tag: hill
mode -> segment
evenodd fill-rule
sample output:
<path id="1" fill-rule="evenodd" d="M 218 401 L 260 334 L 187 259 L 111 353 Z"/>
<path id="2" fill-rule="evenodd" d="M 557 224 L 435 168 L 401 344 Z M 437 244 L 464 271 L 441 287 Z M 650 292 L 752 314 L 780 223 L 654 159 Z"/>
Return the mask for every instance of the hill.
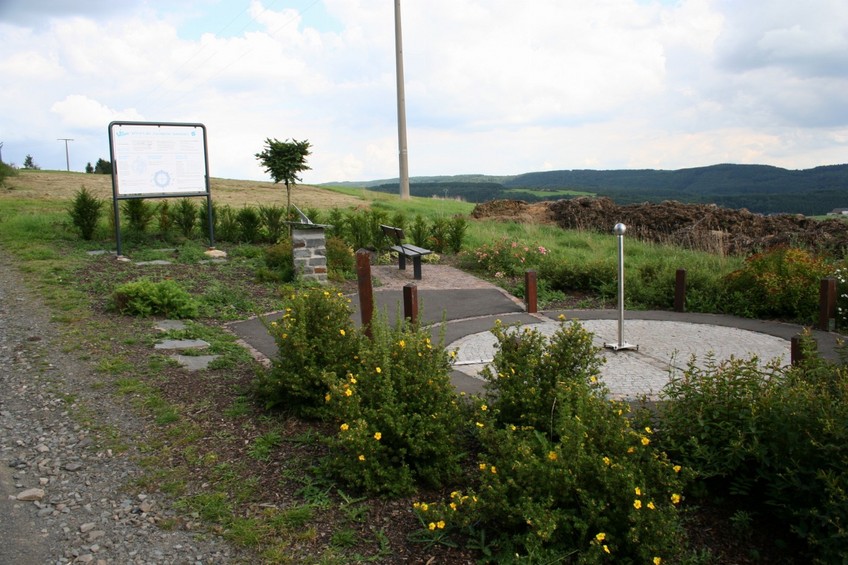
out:
<path id="1" fill-rule="evenodd" d="M 516 198 L 528 201 L 553 200 L 569 197 L 569 193 L 588 193 L 611 198 L 617 204 L 674 200 L 690 203 L 716 204 L 730 208 L 745 208 L 762 214 L 787 213 L 822 215 L 835 208 L 848 207 L 848 165 L 831 165 L 802 170 L 791 170 L 763 165 L 720 164 L 711 166 L 673 170 L 566 170 L 533 172 L 512 176 L 465 175 L 442 177 L 416 177 L 411 179 L 410 192 L 416 196 L 442 196 L 461 197 L 474 203 L 497 199 Z M 384 192 L 398 192 L 397 178 L 359 183 L 332 183 L 365 187 Z"/>

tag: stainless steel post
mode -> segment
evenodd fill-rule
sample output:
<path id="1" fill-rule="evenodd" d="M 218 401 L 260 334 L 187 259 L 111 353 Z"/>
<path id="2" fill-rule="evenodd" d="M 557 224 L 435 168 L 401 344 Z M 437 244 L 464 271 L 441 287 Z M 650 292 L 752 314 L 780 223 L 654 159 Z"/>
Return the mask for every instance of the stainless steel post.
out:
<path id="1" fill-rule="evenodd" d="M 624 263 L 623 240 L 626 227 L 623 223 L 617 223 L 614 227 L 614 232 L 618 239 L 618 322 L 617 335 L 618 339 L 617 343 L 605 343 L 604 346 L 615 351 L 626 349 L 638 349 L 638 345 L 629 344 L 624 341 L 623 336 L 624 312 Z"/>

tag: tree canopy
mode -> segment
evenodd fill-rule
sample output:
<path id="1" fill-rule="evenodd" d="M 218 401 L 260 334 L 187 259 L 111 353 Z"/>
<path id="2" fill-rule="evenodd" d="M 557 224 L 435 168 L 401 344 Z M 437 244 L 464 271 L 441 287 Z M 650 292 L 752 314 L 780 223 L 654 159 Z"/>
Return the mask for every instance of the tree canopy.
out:
<path id="1" fill-rule="evenodd" d="M 301 180 L 299 174 L 303 171 L 311 169 L 306 163 L 306 159 L 310 154 L 310 144 L 307 140 L 299 141 L 293 139 L 284 141 L 280 141 L 276 139 L 267 138 L 262 152 L 256 154 L 256 157 L 265 168 L 266 172 L 270 174 L 275 183 L 284 182 L 287 192 L 287 209 L 290 209 L 291 202 L 291 189 Z"/>

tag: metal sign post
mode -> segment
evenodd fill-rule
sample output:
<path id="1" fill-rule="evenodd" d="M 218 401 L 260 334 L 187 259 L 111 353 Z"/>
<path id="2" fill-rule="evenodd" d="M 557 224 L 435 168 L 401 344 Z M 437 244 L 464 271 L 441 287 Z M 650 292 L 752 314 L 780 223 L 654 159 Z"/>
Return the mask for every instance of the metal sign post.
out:
<path id="1" fill-rule="evenodd" d="M 614 232 L 618 238 L 618 343 L 605 343 L 604 346 L 615 351 L 621 350 L 632 349 L 638 350 L 638 345 L 630 344 L 626 343 L 623 339 L 624 301 L 624 270 L 623 237 L 627 227 L 621 223 L 617 223 L 614 227 Z"/>

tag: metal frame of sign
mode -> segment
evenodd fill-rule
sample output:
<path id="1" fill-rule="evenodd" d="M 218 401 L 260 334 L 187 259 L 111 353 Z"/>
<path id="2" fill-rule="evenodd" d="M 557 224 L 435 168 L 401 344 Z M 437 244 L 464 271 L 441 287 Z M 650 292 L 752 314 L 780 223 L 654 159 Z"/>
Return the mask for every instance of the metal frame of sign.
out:
<path id="1" fill-rule="evenodd" d="M 207 200 L 207 213 L 210 247 L 214 245 L 214 223 L 211 197 L 206 128 L 201 123 L 184 123 L 113 121 L 108 126 L 110 153 L 112 168 L 113 209 L 118 257 L 122 255 L 119 201 L 132 199 L 194 197 L 206 196 Z"/>

